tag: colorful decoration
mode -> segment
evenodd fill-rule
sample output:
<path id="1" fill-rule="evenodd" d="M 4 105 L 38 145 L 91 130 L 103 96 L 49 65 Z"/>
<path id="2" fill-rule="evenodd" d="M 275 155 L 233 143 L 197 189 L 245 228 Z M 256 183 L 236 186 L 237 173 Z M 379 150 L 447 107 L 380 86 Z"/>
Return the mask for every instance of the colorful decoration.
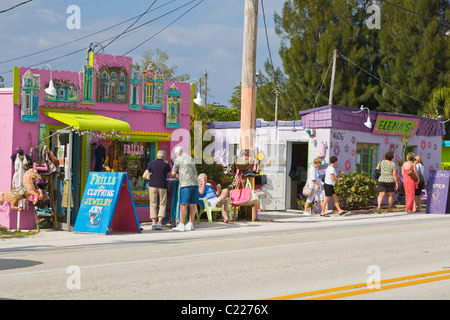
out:
<path id="1" fill-rule="evenodd" d="M 23 74 L 22 79 L 22 93 L 21 116 L 21 120 L 24 122 L 37 122 L 39 119 L 39 98 L 40 78 L 40 74 L 31 74 L 31 70 L 29 70 Z"/>
<path id="2" fill-rule="evenodd" d="M 103 66 L 97 75 L 98 80 L 97 81 L 97 102 L 107 102 L 123 104 L 124 103 L 128 103 L 128 74 L 125 67 L 111 67 Z"/>
<path id="3" fill-rule="evenodd" d="M 83 86 L 83 99 L 81 103 L 84 104 L 94 104 L 93 93 L 93 78 L 94 68 L 90 66 L 84 66 L 83 69 L 83 79 L 84 77 Z"/>
<path id="4" fill-rule="evenodd" d="M 132 65 L 131 68 L 130 90 L 130 105 L 129 110 L 135 111 L 139 111 L 139 88 L 141 83 L 141 79 L 140 74 L 141 74 L 139 65 Z"/>
<path id="5" fill-rule="evenodd" d="M 29 198 L 30 196 L 34 196 L 33 204 L 35 205 L 41 198 L 42 190 L 36 188 L 34 184 L 34 180 L 42 178 L 35 169 L 29 169 L 23 177 L 23 186 L 17 188 L 13 188 L 6 192 L 0 193 L 0 205 L 3 205 L 5 200 L 11 204 L 11 209 L 18 210 L 22 210 L 24 209 L 17 206 L 19 201 Z"/>
<path id="6" fill-rule="evenodd" d="M 143 109 L 159 110 L 163 110 L 163 73 L 159 69 L 155 71 L 150 64 L 147 69 L 143 74 Z"/>
<path id="7" fill-rule="evenodd" d="M 182 95 L 180 91 L 178 91 L 177 87 L 173 84 L 170 89 L 167 93 L 167 98 L 166 121 L 166 126 L 169 128 L 180 128 L 180 123 L 181 103 Z"/>

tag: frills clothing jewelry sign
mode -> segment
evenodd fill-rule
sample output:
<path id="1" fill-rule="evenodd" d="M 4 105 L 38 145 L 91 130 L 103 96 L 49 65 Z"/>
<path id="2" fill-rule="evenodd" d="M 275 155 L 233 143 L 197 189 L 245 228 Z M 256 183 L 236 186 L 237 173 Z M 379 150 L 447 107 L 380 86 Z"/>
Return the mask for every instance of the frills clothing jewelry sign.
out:
<path id="1" fill-rule="evenodd" d="M 140 233 L 140 228 L 134 203 L 127 173 L 121 172 L 90 172 L 74 228 L 73 232 L 109 234 L 111 231 L 118 232 L 135 232 Z"/>

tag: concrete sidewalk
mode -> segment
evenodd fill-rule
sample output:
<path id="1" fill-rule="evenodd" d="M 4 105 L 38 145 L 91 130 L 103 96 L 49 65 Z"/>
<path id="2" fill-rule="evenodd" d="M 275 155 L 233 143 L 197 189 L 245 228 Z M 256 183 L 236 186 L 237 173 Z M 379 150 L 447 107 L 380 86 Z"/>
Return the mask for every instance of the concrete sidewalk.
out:
<path id="1" fill-rule="evenodd" d="M 267 211 L 258 213 L 258 219 L 254 222 L 247 220 L 240 220 L 225 224 L 220 218 L 212 223 L 208 223 L 206 219 L 202 219 L 199 225 L 196 219 L 194 224 L 195 230 L 189 233 L 194 234 L 198 231 L 215 233 L 219 231 L 244 232 L 249 231 L 258 226 L 262 229 L 270 231 L 278 229 L 277 225 L 282 228 L 293 227 L 307 227 L 308 223 L 314 222 L 326 225 L 330 223 L 344 222 L 353 220 L 370 219 L 388 217 L 417 215 L 418 214 L 407 214 L 403 211 L 398 211 L 387 213 L 377 214 L 373 210 L 357 211 L 352 211 L 340 216 L 336 213 L 330 213 L 330 217 L 322 217 L 318 214 L 308 215 L 303 215 L 301 210 L 288 210 L 286 211 Z M 40 233 L 29 236 L 0 239 L 0 248 L 5 248 L 17 246 L 26 246 L 41 245 L 44 241 L 50 246 L 61 246 L 73 243 L 74 245 L 93 242 L 105 243 L 111 240 L 116 241 L 131 239 L 150 238 L 160 235 L 166 234 L 170 231 L 171 234 L 180 234 L 177 232 L 172 232 L 170 227 L 166 226 L 163 231 L 156 231 L 151 229 L 151 222 L 140 222 L 141 233 L 115 233 L 113 232 L 108 235 L 78 233 L 41 228 Z M 189 232 L 182 232 L 182 235 Z"/>

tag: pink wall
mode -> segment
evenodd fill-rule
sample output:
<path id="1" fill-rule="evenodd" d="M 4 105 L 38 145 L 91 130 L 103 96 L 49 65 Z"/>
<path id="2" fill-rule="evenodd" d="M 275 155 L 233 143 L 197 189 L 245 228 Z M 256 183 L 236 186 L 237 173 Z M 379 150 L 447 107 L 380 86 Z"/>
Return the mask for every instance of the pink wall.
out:
<path id="1" fill-rule="evenodd" d="M 13 91 L 0 91 L 0 131 L 2 138 L 0 144 L 3 150 L 8 150 L 1 158 L 0 165 L 0 192 L 10 190 L 13 173 L 13 164 L 10 158 L 17 146 L 21 145 L 27 154 L 30 149 L 30 132 L 32 137 L 32 145 L 38 145 L 38 133 L 40 124 L 53 125 L 65 125 L 46 116 L 42 112 L 42 108 L 80 110 L 91 111 L 97 114 L 122 120 L 128 122 L 132 131 L 139 131 L 169 133 L 173 134 L 171 145 L 171 150 L 181 144 L 187 151 L 191 145 L 189 141 L 191 90 L 190 83 L 175 83 L 178 90 L 182 93 L 181 118 L 181 129 L 171 129 L 166 127 L 166 95 L 164 95 L 163 111 L 142 109 L 142 84 L 140 88 L 139 99 L 140 111 L 129 111 L 129 103 L 122 104 L 112 103 L 102 103 L 96 102 L 97 84 L 97 72 L 104 66 L 123 66 L 127 71 L 130 80 L 131 74 L 131 66 L 133 62 L 131 57 L 118 56 L 96 53 L 94 57 L 93 104 L 79 104 L 75 107 L 68 107 L 52 105 L 46 105 L 45 96 L 45 89 L 50 80 L 50 69 L 38 69 L 20 68 L 20 77 L 28 70 L 33 74 L 40 74 L 39 107 L 39 121 L 29 123 L 21 121 L 20 106 L 13 105 Z M 52 70 L 52 80 L 59 79 L 69 80 L 78 87 L 78 102 L 83 100 L 83 71 L 77 72 Z M 9 204 L 0 207 L 0 224 L 10 229 L 16 228 L 16 211 L 11 212 Z M 24 230 L 29 229 L 34 229 L 34 217 L 31 205 L 29 210 L 21 214 L 21 220 L 20 228 Z M 137 207 L 138 216 L 143 219 L 148 216 L 148 207 Z M 164 92 L 168 91 L 173 82 L 166 81 L 164 85 Z M 84 64 L 85 60 L 80 62 Z"/>

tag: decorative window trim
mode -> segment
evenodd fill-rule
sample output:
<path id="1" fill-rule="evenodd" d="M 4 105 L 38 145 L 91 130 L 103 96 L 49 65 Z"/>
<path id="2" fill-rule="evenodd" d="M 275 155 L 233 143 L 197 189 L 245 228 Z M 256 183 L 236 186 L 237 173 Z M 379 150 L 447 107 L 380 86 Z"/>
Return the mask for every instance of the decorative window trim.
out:
<path id="1" fill-rule="evenodd" d="M 97 75 L 97 102 L 111 103 L 124 104 L 129 102 L 129 96 L 128 73 L 125 67 L 113 67 L 103 66 L 99 71 Z"/>

